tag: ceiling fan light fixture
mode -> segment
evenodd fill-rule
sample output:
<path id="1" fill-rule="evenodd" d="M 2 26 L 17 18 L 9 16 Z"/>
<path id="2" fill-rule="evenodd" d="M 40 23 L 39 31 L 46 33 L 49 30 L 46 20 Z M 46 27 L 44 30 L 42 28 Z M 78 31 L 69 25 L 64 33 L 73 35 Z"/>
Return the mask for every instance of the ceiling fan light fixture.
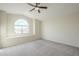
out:
<path id="1" fill-rule="evenodd" d="M 37 6 L 35 9 L 36 11 L 40 9 L 38 8 Z"/>
<path id="2" fill-rule="evenodd" d="M 34 5 L 30 3 L 27 4 L 31 6 L 34 7 L 34 8 L 29 11 L 31 11 L 36 10 L 34 11 L 38 11 L 38 13 L 40 13 L 40 9 L 47 9 L 47 6 L 41 6 L 40 3 L 37 3 Z"/>

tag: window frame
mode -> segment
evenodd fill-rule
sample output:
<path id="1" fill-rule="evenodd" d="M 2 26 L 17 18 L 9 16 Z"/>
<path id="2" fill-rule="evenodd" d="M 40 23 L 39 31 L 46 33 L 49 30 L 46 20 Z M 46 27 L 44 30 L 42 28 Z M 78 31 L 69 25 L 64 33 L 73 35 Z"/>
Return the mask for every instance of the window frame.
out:
<path id="1" fill-rule="evenodd" d="M 15 21 L 14 26 L 14 31 L 16 34 L 27 34 L 30 33 L 30 27 L 28 22 L 26 21 L 28 20 L 23 19 L 19 19 Z M 23 25 L 22 25 L 18 23 L 20 20 L 24 22 L 25 23 L 27 24 Z M 23 31 L 25 26 L 26 30 L 27 30 L 28 28 L 28 32 L 26 31 L 27 32 L 23 33 L 25 32 Z M 18 27 L 19 29 L 20 27 L 20 32 L 16 32 Z M 17 23 L 19 24 L 16 24 Z"/>

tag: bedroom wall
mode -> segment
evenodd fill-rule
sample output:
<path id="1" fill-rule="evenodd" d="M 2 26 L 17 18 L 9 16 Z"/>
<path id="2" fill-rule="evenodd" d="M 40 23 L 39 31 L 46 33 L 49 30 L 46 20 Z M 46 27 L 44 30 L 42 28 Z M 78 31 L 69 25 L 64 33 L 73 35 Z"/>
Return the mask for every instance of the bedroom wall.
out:
<path id="1" fill-rule="evenodd" d="M 1 13 L 0 15 L 0 49 L 1 47 Z"/>
<path id="2" fill-rule="evenodd" d="M 40 23 L 41 25 L 41 21 L 30 18 L 23 15 L 13 14 L 9 14 L 5 12 L 2 12 L 0 13 L 2 18 L 1 21 L 1 39 L 2 47 L 7 47 L 16 45 L 28 42 L 35 40 L 40 38 L 40 29 L 36 29 L 41 27 Z M 28 36 L 27 34 L 23 36 L 16 36 L 14 32 L 13 31 L 14 27 L 13 29 L 13 23 L 18 19 L 22 19 L 22 18 L 27 20 L 28 22 L 29 20 L 30 25 L 33 30 L 32 32 L 31 30 L 31 35 Z M 2 13 L 2 14 L 1 15 L 1 13 Z"/>
<path id="3" fill-rule="evenodd" d="M 1 13 L 0 15 L 0 49 L 1 47 Z"/>
<path id="4" fill-rule="evenodd" d="M 5 31 L 6 27 L 6 22 L 7 16 L 5 11 L 0 11 L 0 38 L 1 36 L 0 42 L 0 46 L 2 49 L 2 40 L 6 35 L 6 29 Z"/>
<path id="5" fill-rule="evenodd" d="M 72 14 L 58 17 L 54 18 L 49 18 L 49 19 L 42 22 L 42 38 L 48 40 L 56 42 L 65 44 L 73 46 L 79 47 L 79 17 L 78 13 L 76 14 Z"/>

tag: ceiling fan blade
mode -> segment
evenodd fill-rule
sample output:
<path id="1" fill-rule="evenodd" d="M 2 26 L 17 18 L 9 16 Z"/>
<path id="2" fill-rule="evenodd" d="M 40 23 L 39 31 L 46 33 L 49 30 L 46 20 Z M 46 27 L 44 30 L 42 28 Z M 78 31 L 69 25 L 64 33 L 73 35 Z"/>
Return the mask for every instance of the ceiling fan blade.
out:
<path id="1" fill-rule="evenodd" d="M 28 5 L 35 7 L 36 6 L 30 3 L 28 3 Z"/>
<path id="2" fill-rule="evenodd" d="M 40 5 L 40 3 L 36 3 L 36 6 Z"/>
<path id="3" fill-rule="evenodd" d="M 43 6 L 40 7 L 38 8 L 47 9 L 47 7 L 41 7 Z"/>
<path id="4" fill-rule="evenodd" d="M 37 11 L 40 13 L 40 10 Z"/>
<path id="5" fill-rule="evenodd" d="M 31 11 L 35 10 L 35 8 L 34 8 L 29 11 Z"/>

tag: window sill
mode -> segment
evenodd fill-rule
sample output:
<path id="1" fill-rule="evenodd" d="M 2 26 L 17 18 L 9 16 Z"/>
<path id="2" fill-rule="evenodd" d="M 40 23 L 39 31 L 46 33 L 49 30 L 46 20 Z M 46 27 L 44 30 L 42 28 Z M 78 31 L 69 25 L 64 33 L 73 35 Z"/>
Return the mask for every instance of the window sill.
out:
<path id="1" fill-rule="evenodd" d="M 28 34 L 30 35 L 24 34 L 18 34 L 20 35 L 16 34 L 15 35 L 13 34 L 10 35 L 9 36 L 8 34 L 7 39 L 17 38 L 24 37 L 29 37 L 34 35 L 32 34 Z"/>

